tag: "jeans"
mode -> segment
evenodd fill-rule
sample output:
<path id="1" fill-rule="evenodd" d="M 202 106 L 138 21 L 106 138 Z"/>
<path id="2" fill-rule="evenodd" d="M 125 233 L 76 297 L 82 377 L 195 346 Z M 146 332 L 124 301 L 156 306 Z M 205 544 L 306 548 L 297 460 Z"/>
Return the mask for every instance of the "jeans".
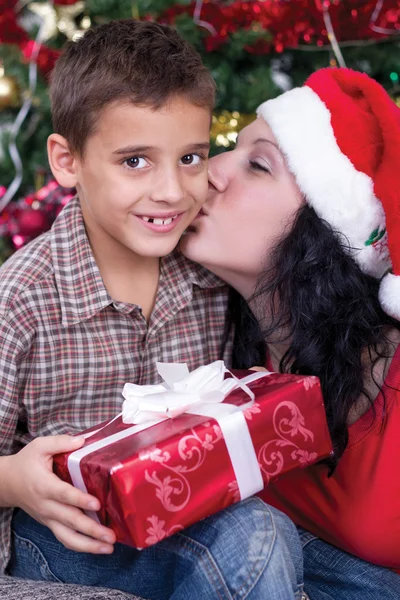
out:
<path id="1" fill-rule="evenodd" d="M 345 552 L 323 541 L 305 530 L 298 528 L 299 533 L 303 548 L 305 590 L 311 600 L 400 600 L 400 575 L 388 569 L 374 565 Z"/>
<path id="2" fill-rule="evenodd" d="M 256 498 L 249 498 L 170 537 L 149 548 L 140 551 L 117 543 L 113 555 L 89 555 L 68 550 L 59 542 L 48 528 L 40 524 L 20 509 L 13 517 L 12 555 L 9 568 L 10 575 L 29 579 L 55 581 L 113 588 L 153 600 L 301 600 L 303 567 L 301 543 L 296 528 L 286 516 Z"/>

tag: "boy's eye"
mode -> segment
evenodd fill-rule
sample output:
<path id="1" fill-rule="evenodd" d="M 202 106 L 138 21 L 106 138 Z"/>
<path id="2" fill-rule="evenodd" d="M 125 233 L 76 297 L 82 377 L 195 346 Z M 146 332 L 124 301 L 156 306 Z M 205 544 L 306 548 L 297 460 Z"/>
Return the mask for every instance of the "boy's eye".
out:
<path id="1" fill-rule="evenodd" d="M 141 169 L 147 166 L 148 166 L 148 162 L 142 157 L 140 157 L 135 156 L 127 159 L 124 162 L 129 168 L 134 169 Z"/>
<path id="2" fill-rule="evenodd" d="M 188 155 L 184 155 L 181 159 L 181 162 L 185 165 L 195 165 L 199 164 L 201 160 L 201 156 L 197 154 L 186 154 Z"/>

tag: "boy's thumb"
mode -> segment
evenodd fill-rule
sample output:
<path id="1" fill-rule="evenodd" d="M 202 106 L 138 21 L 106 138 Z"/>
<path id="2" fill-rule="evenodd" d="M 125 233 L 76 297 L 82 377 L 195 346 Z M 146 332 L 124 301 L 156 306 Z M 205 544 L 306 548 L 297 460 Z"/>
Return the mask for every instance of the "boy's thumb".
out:
<path id="1" fill-rule="evenodd" d="M 59 435 L 53 436 L 46 436 L 41 439 L 41 448 L 44 453 L 53 455 L 65 452 L 70 452 L 78 449 L 84 445 L 85 439 L 81 436 Z"/>

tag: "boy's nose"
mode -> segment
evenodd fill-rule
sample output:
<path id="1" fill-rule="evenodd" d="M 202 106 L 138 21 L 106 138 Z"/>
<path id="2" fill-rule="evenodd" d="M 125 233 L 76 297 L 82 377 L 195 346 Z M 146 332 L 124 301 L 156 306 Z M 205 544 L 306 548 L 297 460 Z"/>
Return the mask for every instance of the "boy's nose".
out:
<path id="1" fill-rule="evenodd" d="M 160 202 L 176 203 L 182 200 L 184 194 L 181 182 L 179 176 L 175 173 L 170 171 L 163 177 L 159 177 L 157 180 L 157 184 L 150 195 L 153 201 Z"/>
<path id="2" fill-rule="evenodd" d="M 208 174 L 209 182 L 211 186 L 221 193 L 225 191 L 227 187 L 228 183 L 228 174 L 224 166 L 225 162 L 226 164 L 225 156 L 222 154 L 217 156 L 210 159 L 208 169 Z"/>

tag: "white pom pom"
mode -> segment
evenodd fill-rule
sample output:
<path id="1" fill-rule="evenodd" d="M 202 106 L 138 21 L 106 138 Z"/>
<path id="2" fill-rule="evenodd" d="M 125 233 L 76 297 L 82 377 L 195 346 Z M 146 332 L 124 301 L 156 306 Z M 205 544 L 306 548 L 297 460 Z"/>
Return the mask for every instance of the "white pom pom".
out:
<path id="1" fill-rule="evenodd" d="M 388 315 L 400 321 L 400 276 L 389 273 L 384 276 L 381 282 L 379 292 L 379 299 L 383 309 Z"/>

